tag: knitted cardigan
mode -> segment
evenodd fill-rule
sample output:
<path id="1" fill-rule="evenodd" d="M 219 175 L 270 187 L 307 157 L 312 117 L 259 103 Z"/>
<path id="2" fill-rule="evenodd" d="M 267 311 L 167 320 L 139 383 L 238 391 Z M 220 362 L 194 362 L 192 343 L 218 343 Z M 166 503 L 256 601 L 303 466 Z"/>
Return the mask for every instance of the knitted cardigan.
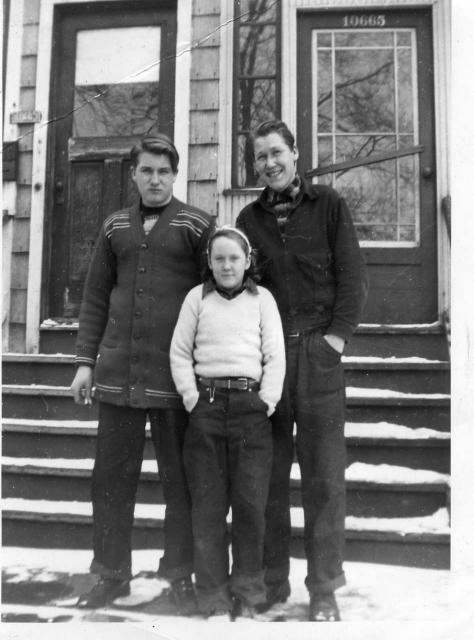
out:
<path id="1" fill-rule="evenodd" d="M 86 281 L 79 319 L 79 328 L 76 349 L 76 364 L 95 367 L 94 378 L 97 399 L 109 403 L 143 408 L 154 407 L 181 407 L 182 403 L 171 378 L 169 358 L 169 346 L 180 307 L 188 291 L 201 281 L 200 274 L 206 260 L 207 240 L 215 225 L 211 215 L 173 198 L 149 233 L 145 235 L 138 205 L 116 212 L 106 219 L 101 229 Z"/>

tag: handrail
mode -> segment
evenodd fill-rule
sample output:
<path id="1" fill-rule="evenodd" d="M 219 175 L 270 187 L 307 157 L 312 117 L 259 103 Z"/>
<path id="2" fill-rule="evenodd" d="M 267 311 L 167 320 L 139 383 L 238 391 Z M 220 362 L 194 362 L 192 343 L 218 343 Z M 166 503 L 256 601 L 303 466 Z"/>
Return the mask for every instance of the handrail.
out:
<path id="1" fill-rule="evenodd" d="M 358 167 L 386 161 L 398 158 L 421 153 L 424 149 L 422 145 L 405 148 L 407 149 L 395 150 L 388 153 L 371 156 L 367 156 L 359 159 L 353 159 L 348 161 L 325 166 L 309 170 L 305 173 L 305 177 L 311 177 L 323 175 L 329 173 L 333 173 Z"/>

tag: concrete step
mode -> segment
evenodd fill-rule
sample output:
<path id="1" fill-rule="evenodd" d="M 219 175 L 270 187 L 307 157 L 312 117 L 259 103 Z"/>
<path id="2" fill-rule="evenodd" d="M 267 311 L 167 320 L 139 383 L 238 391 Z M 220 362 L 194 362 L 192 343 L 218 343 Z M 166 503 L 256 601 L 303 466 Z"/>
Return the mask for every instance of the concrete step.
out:
<path id="1" fill-rule="evenodd" d="M 402 565 L 437 568 L 449 568 L 449 517 L 446 509 L 441 509 L 428 516 L 408 518 L 363 518 L 352 516 L 346 517 L 346 559 L 390 563 Z M 8 546 L 34 546 L 40 548 L 90 548 L 92 539 L 92 525 L 91 504 L 84 502 L 69 502 L 24 500 L 15 498 L 8 498 L 3 501 L 3 545 Z M 134 549 L 162 548 L 164 508 L 159 505 L 136 505 L 132 545 Z M 302 508 L 296 507 L 291 509 L 292 527 L 292 556 L 304 557 L 303 535 L 304 531 Z"/>
<path id="2" fill-rule="evenodd" d="M 352 422 L 380 422 L 384 421 L 402 424 L 412 427 L 422 427 L 428 425 L 436 429 L 449 430 L 450 399 L 448 394 L 417 394 L 398 392 L 387 389 L 367 389 L 360 387 L 347 387 L 347 419 Z M 90 420 L 96 418 L 97 414 L 95 403 L 91 406 L 75 405 L 69 387 L 34 384 L 35 385 L 19 385 L 5 384 L 3 388 L 3 414 L 5 418 L 52 419 L 62 419 L 66 420 L 77 419 Z"/>
<path id="3" fill-rule="evenodd" d="M 426 469 L 446 473 L 450 471 L 450 433 L 431 429 L 414 429 L 401 425 L 381 422 L 377 423 L 346 423 L 346 440 L 348 464 L 358 461 L 373 464 L 387 464 L 400 465 L 417 469 Z M 47 458 L 94 458 L 95 452 L 97 421 L 93 420 L 84 421 L 76 420 L 64 421 L 60 420 L 7 419 L 3 420 L 3 438 L 2 447 L 4 455 L 9 456 Z M 155 454 L 148 430 L 144 454 L 144 459 L 155 459 Z"/>
<path id="4" fill-rule="evenodd" d="M 388 389 L 408 393 L 450 393 L 450 367 L 449 362 L 445 361 L 416 358 L 382 358 L 358 356 L 342 356 L 345 370 L 346 385 L 352 387 L 371 388 L 371 387 Z"/>
<path id="5" fill-rule="evenodd" d="M 347 355 L 391 357 L 391 356 L 406 357 L 416 356 L 431 359 L 449 360 L 449 352 L 444 327 L 437 322 L 430 324 L 384 324 L 361 324 L 347 346 Z M 78 324 L 74 322 L 55 323 L 54 321 L 46 321 L 41 325 L 40 334 L 40 353 L 58 354 L 74 354 Z"/>
<path id="6" fill-rule="evenodd" d="M 389 388 L 397 391 L 434 393 L 441 392 L 448 393 L 450 385 L 449 362 L 439 360 L 428 360 L 424 358 L 385 358 L 361 356 L 342 356 L 346 374 L 346 382 L 348 386 Z M 3 384 L 60 386 L 72 381 L 75 371 L 73 355 L 63 354 L 23 354 L 5 353 L 2 358 Z"/>
<path id="7" fill-rule="evenodd" d="M 348 344 L 345 353 L 349 356 L 377 356 L 385 358 L 390 357 L 418 357 L 430 359 L 449 360 L 449 350 L 444 328 L 439 322 L 429 324 L 361 324 Z"/>
<path id="8" fill-rule="evenodd" d="M 347 452 L 347 465 L 357 462 L 372 464 L 382 464 L 399 465 L 414 469 L 425 469 L 447 474 L 450 472 L 450 432 L 426 428 L 412 428 L 402 425 L 384 422 L 372 423 L 357 423 L 347 422 L 345 428 Z"/>
<path id="9" fill-rule="evenodd" d="M 446 505 L 447 501 L 448 476 L 430 471 L 413 470 L 389 465 L 369 465 L 361 463 L 353 463 L 346 472 L 347 513 L 351 515 L 386 517 L 404 517 L 429 514 Z M 92 459 L 52 459 L 18 458 L 4 456 L 2 463 L 2 495 L 6 498 L 88 501 L 90 499 Z M 162 486 L 158 476 L 157 465 L 152 459 L 143 462 L 136 502 L 147 504 L 158 504 L 163 502 Z M 301 496 L 299 467 L 295 462 L 291 477 L 291 505 L 301 507 Z"/>
<path id="10" fill-rule="evenodd" d="M 449 430 L 450 420 L 450 395 L 439 393 L 435 394 L 395 392 L 390 389 L 367 389 L 359 387 L 346 387 L 347 400 L 346 419 L 350 422 L 387 422 L 419 428 L 428 425 L 432 428 L 445 431 Z"/>

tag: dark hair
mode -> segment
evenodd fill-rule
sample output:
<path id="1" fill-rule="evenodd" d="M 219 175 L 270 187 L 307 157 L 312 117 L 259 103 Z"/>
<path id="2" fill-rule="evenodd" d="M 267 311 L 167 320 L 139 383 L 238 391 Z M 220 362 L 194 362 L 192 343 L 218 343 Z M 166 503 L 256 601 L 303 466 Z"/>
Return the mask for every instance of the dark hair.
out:
<path id="1" fill-rule="evenodd" d="M 251 133 L 251 140 L 253 145 L 256 138 L 263 137 L 273 133 L 278 133 L 292 151 L 295 147 L 295 137 L 284 122 L 280 120 L 268 120 L 257 126 Z"/>
<path id="2" fill-rule="evenodd" d="M 168 156 L 173 173 L 177 173 L 179 160 L 179 155 L 172 141 L 166 134 L 159 133 L 154 136 L 148 136 L 142 139 L 140 142 L 133 146 L 130 152 L 130 157 L 135 168 L 138 165 L 140 153 L 147 152 L 157 155 L 163 155 Z"/>
<path id="3" fill-rule="evenodd" d="M 224 226 L 217 229 L 209 239 L 208 242 L 207 251 L 208 255 L 210 255 L 214 241 L 221 237 L 229 238 L 237 242 L 240 246 L 244 252 L 247 258 L 251 253 L 251 247 L 249 241 L 247 237 L 243 232 L 238 229 L 228 226 Z"/>
<path id="4" fill-rule="evenodd" d="M 256 278 L 256 273 L 254 261 L 254 254 L 248 239 L 246 235 L 239 229 L 228 226 L 224 226 L 219 228 L 218 228 L 208 240 L 207 251 L 208 256 L 211 256 L 212 247 L 214 243 L 218 238 L 222 237 L 234 240 L 238 243 L 247 258 L 250 257 L 250 266 L 245 272 L 244 277 L 248 276 L 255 280 Z M 208 265 L 204 275 L 204 279 L 209 279 L 212 275 L 212 271 Z"/>

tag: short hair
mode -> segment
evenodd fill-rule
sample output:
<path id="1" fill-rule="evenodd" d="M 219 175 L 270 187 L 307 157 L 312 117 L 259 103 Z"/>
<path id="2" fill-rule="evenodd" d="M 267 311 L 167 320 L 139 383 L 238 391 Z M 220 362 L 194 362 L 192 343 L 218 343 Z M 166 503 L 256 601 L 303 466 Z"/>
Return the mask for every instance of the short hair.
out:
<path id="1" fill-rule="evenodd" d="M 283 139 L 287 145 L 292 151 L 295 147 L 295 138 L 293 134 L 289 129 L 285 122 L 278 120 L 268 120 L 258 125 L 251 133 L 251 137 L 252 145 L 254 145 L 255 139 L 260 137 L 264 137 L 272 133 L 278 133 Z"/>
<path id="2" fill-rule="evenodd" d="M 177 173 L 179 160 L 179 155 L 176 148 L 170 138 L 166 135 L 162 133 L 159 133 L 154 136 L 148 136 L 142 139 L 140 142 L 133 146 L 130 152 L 130 157 L 135 168 L 138 165 L 140 153 L 147 152 L 157 155 L 163 155 L 168 156 L 173 173 Z"/>

